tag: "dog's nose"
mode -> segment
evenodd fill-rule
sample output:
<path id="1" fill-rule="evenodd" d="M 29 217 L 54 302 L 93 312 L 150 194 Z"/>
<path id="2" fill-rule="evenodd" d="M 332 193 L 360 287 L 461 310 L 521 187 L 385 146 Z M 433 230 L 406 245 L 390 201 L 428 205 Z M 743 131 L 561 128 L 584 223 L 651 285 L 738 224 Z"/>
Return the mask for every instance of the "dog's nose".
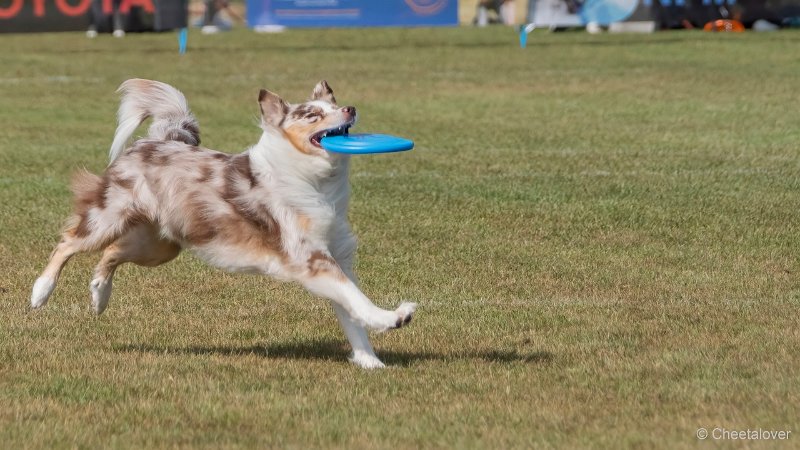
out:
<path id="1" fill-rule="evenodd" d="M 346 106 L 342 108 L 342 110 L 343 112 L 348 114 L 352 116 L 355 116 L 356 114 L 356 108 L 352 106 Z"/>

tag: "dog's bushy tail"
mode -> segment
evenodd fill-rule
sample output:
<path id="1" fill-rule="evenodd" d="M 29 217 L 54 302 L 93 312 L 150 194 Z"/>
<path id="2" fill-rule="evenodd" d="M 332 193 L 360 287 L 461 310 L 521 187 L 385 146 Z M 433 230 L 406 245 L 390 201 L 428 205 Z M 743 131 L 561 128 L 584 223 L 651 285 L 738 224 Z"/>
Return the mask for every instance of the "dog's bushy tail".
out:
<path id="1" fill-rule="evenodd" d="M 195 118 L 189 109 L 187 101 L 182 93 L 170 85 L 156 81 L 141 79 L 129 79 L 121 84 L 118 90 L 121 94 L 121 103 L 118 112 L 118 125 L 109 154 L 111 163 L 120 155 L 136 128 L 148 118 L 154 118 L 148 132 L 148 137 L 153 139 L 181 141 L 190 145 L 196 145 L 200 144 L 199 126 Z"/>

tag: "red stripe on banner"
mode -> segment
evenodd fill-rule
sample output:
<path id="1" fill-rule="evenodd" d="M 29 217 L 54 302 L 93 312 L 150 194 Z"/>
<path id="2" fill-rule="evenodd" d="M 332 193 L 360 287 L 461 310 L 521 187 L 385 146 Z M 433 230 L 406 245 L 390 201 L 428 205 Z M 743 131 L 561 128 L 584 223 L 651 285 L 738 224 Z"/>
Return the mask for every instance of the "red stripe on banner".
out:
<path id="1" fill-rule="evenodd" d="M 435 14 L 442 10 L 447 4 L 447 0 L 435 0 L 431 1 L 411 0 L 405 0 L 406 3 L 415 13 L 423 15 L 430 15 Z"/>
<path id="2" fill-rule="evenodd" d="M 11 5 L 5 8 L 0 7 L 0 19 L 8 19 L 14 17 L 18 14 L 21 9 L 23 5 L 23 0 L 12 0 Z"/>

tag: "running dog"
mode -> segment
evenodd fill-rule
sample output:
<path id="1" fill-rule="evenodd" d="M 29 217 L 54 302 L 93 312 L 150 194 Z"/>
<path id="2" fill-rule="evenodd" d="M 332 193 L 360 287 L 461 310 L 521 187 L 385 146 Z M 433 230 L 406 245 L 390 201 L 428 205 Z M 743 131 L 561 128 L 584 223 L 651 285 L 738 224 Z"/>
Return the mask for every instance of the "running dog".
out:
<path id="1" fill-rule="evenodd" d="M 30 304 L 35 309 L 45 305 L 54 289 L 62 269 L 73 254 L 103 250 L 90 285 L 92 307 L 98 315 L 107 308 L 112 289 L 112 279 L 117 266 L 127 262 L 151 267 L 166 263 L 186 248 L 211 265 L 227 271 L 258 273 L 300 283 L 313 294 L 329 299 L 353 351 L 349 360 L 363 368 L 384 368 L 369 342 L 367 329 L 382 331 L 409 324 L 416 309 L 415 303 L 402 303 L 394 312 L 377 307 L 360 291 L 352 268 L 356 242 L 347 219 L 349 196 L 349 155 L 329 153 L 320 144 L 322 137 L 346 133 L 356 120 L 356 109 L 352 106 L 338 107 L 331 87 L 323 80 L 314 87 L 310 101 L 292 105 L 271 91 L 261 90 L 258 98 L 263 132 L 258 143 L 243 153 L 232 155 L 200 147 L 199 127 L 182 93 L 169 85 L 152 80 L 130 79 L 118 88 L 122 95 L 117 128 L 110 151 L 110 164 L 100 177 L 83 170 L 73 178 L 74 212 L 42 275 L 34 283 Z M 133 133 L 147 118 L 153 118 L 146 137 L 126 146 Z"/>

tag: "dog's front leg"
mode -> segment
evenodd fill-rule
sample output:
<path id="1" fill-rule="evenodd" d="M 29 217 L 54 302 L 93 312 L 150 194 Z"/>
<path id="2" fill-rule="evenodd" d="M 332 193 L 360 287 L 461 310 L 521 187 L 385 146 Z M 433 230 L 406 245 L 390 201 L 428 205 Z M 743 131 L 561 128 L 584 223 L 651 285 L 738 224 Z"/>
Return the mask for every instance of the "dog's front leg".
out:
<path id="1" fill-rule="evenodd" d="M 395 311 L 385 310 L 374 305 L 361 291 L 353 281 L 349 279 L 332 258 L 324 255 L 310 258 L 308 265 L 309 269 L 299 281 L 312 293 L 332 300 L 355 324 L 379 331 L 402 327 L 411 321 L 416 308 L 416 303 L 402 303 Z"/>
<path id="2" fill-rule="evenodd" d="M 333 307 L 340 324 L 352 348 L 352 353 L 349 359 L 353 363 L 362 368 L 367 369 L 375 369 L 385 367 L 375 353 L 371 345 L 366 329 L 352 319 L 347 311 L 338 303 L 332 302 Z"/>
<path id="3" fill-rule="evenodd" d="M 375 354 L 365 327 L 353 320 L 345 309 L 339 304 L 332 302 L 333 307 L 340 324 L 352 348 L 352 353 L 349 360 L 360 367 L 367 369 L 381 368 L 386 367 Z M 352 267 L 356 243 L 348 227 L 339 230 L 337 237 L 332 241 L 338 244 L 331 247 L 331 255 L 347 278 L 357 285 L 359 284 Z"/>

